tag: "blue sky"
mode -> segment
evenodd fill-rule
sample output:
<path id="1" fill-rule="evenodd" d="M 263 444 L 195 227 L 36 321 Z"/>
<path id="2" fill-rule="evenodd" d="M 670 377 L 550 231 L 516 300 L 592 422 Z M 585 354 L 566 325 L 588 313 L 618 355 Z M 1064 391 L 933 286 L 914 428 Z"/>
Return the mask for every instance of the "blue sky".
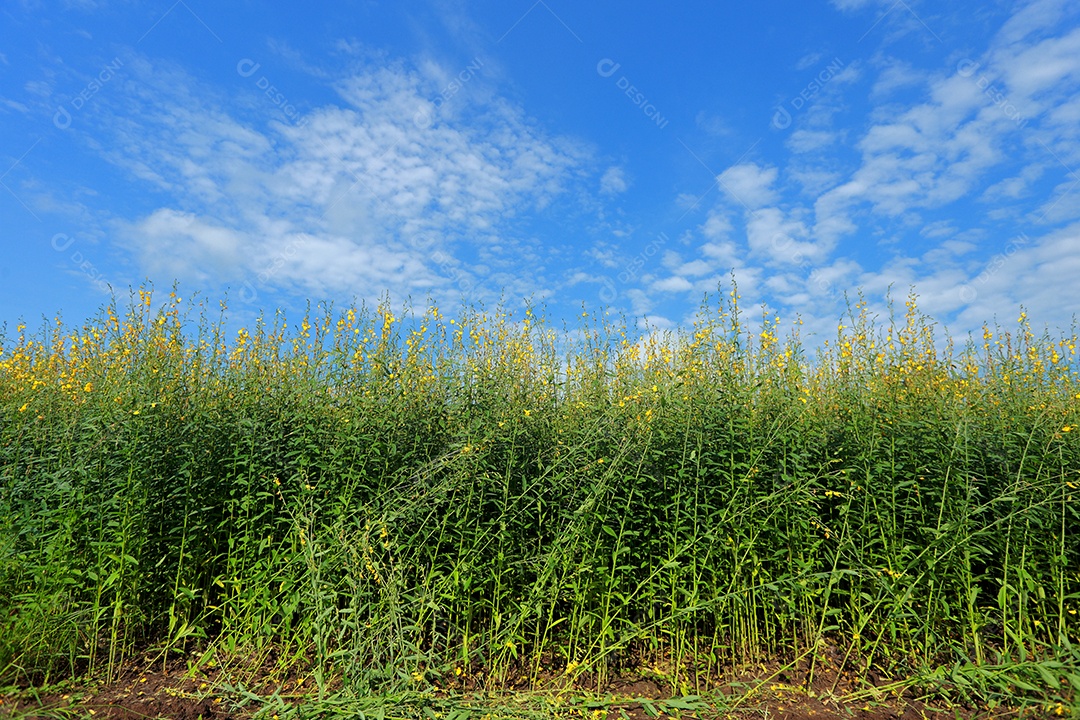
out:
<path id="1" fill-rule="evenodd" d="M 110 286 L 123 294 L 146 280 L 217 299 L 227 290 L 234 319 L 314 300 L 440 302 L 544 301 L 556 318 L 603 306 L 661 329 L 688 325 L 702 297 L 735 274 L 745 308 L 766 307 L 824 337 L 834 332 L 848 293 L 862 289 L 872 309 L 884 313 L 888 287 L 901 300 L 913 285 L 922 308 L 960 335 L 996 318 L 1012 323 L 1022 304 L 1037 322 L 1067 328 L 1080 305 L 1080 43 L 1080 4 L 1063 0 L 943 4 L 902 0 L 743 4 L 539 0 L 281 3 L 94 0 L 12 1 L 0 12 L 0 323 L 54 315 L 81 322 L 107 299 Z"/>

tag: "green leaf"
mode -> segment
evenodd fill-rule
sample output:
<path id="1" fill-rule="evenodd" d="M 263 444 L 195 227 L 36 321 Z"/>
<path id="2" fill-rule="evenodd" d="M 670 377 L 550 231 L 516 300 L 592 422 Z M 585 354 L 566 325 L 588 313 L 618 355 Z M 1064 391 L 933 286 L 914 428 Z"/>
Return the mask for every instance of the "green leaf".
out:
<path id="1" fill-rule="evenodd" d="M 1040 663 L 1035 664 L 1035 668 L 1048 687 L 1056 689 L 1059 685 L 1059 681 L 1058 677 L 1042 664 Z"/>
<path id="2" fill-rule="evenodd" d="M 704 709 L 708 706 L 700 701 L 700 697 L 695 695 L 690 695 L 679 698 L 673 698 L 662 701 L 662 705 L 667 708 L 673 708 L 683 710 L 695 710 Z"/>

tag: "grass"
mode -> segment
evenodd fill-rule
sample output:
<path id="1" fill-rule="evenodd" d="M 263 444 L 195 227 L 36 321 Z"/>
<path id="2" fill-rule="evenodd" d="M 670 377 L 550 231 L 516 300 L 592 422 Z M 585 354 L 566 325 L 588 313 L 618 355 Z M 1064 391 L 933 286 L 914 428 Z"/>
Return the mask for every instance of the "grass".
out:
<path id="1" fill-rule="evenodd" d="M 973 701 L 1075 708 L 1080 681 L 1080 488 L 1080 380 L 1075 336 L 1035 336 L 1024 313 L 1011 331 L 991 326 L 959 350 L 945 340 L 909 297 L 904 317 L 879 327 L 858 301 L 826 346 L 810 358 L 795 330 L 781 339 L 779 318 L 765 316 L 753 331 L 740 315 L 734 290 L 706 303 L 687 333 L 634 338 L 619 324 L 585 316 L 576 330 L 556 330 L 530 309 L 520 316 L 465 308 L 450 318 L 435 308 L 319 308 L 291 326 L 280 313 L 226 338 L 224 313 L 212 320 L 205 305 L 140 291 L 125 308 L 113 303 L 80 329 L 56 323 L 2 339 L 0 358 L 0 618 L 0 684 L 42 685 L 79 677 L 113 678 L 140 652 L 228 668 L 234 680 L 309 674 L 320 702 L 441 688 L 534 689 L 576 682 L 598 688 L 621 673 L 652 671 L 674 696 L 698 696 L 753 662 L 804 662 L 812 679 L 830 645 L 855 677 L 917 678 L 922 687 Z"/>

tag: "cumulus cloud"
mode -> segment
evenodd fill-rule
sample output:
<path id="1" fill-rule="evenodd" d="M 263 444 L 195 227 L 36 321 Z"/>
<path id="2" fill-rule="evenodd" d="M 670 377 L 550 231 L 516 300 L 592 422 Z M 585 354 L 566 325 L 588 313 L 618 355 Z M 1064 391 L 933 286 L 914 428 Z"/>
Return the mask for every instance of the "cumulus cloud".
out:
<path id="1" fill-rule="evenodd" d="M 755 163 L 751 162 L 732 166 L 718 176 L 718 181 L 727 194 L 733 199 L 749 209 L 754 209 L 775 201 L 777 197 L 776 190 L 772 187 L 777 178 L 778 170 L 774 167 L 762 167 Z"/>
<path id="2" fill-rule="evenodd" d="M 802 221 L 785 216 L 783 212 L 776 208 L 767 208 L 757 212 L 747 220 L 747 238 L 751 252 L 765 258 L 767 262 L 779 265 L 803 265 L 820 262 L 825 258 L 828 248 L 811 241 L 809 229 Z"/>
<path id="3" fill-rule="evenodd" d="M 178 274 L 204 281 L 235 267 L 249 245 L 249 239 L 236 230 L 206 221 L 193 214 L 167 209 L 159 209 L 137 223 L 132 228 L 138 232 L 138 240 L 132 243 L 141 263 L 151 276 L 157 277 L 166 272 L 172 275 Z"/>
<path id="4" fill-rule="evenodd" d="M 733 228 L 732 224 L 727 215 L 715 208 L 708 213 L 706 221 L 701 229 L 702 234 L 707 238 L 711 240 L 717 240 L 725 238 L 732 232 Z"/>
<path id="5" fill-rule="evenodd" d="M 616 195 L 624 192 L 629 188 L 629 184 L 624 168 L 614 166 L 607 169 L 600 180 L 600 191 L 602 195 Z"/>
<path id="6" fill-rule="evenodd" d="M 829 147 L 835 144 L 839 136 L 838 132 L 818 131 L 803 129 L 799 129 L 792 132 L 787 142 L 787 146 L 795 153 L 806 153 Z"/>
<path id="7" fill-rule="evenodd" d="M 886 312 L 885 294 L 914 287 L 923 309 L 961 331 L 997 315 L 1012 314 L 1022 302 L 1033 313 L 1066 326 L 1080 307 L 1068 279 L 1080 271 L 1080 105 L 1080 29 L 1064 18 L 1080 16 L 1080 9 L 1055 0 L 1037 0 L 1019 8 L 984 49 L 967 58 L 955 54 L 945 67 L 922 68 L 887 57 L 871 60 L 841 82 L 831 81 L 783 139 L 787 161 L 743 161 L 719 177 L 725 197 L 710 209 L 697 230 L 697 257 L 671 256 L 665 264 L 670 276 L 651 281 L 656 292 L 697 290 L 721 268 L 735 268 L 742 293 L 752 301 L 798 309 L 817 332 L 835 328 L 835 314 L 844 312 L 844 294 L 862 287 L 872 299 L 871 310 Z M 868 75 L 863 85 L 872 104 L 862 124 L 839 126 L 845 95 L 855 92 L 863 72 Z M 835 0 L 841 10 L 892 7 L 874 0 Z M 898 5 L 891 13 L 905 30 L 917 20 Z"/>
<path id="8" fill-rule="evenodd" d="M 890 58 L 883 63 L 883 67 L 877 76 L 871 90 L 871 97 L 876 100 L 882 100 L 899 90 L 918 86 L 926 83 L 927 77 L 925 72 L 914 68 L 911 64 L 895 58 Z"/>
<path id="9" fill-rule="evenodd" d="M 168 193 L 170 201 L 140 217 L 116 220 L 121 237 L 143 270 L 159 277 L 290 286 L 303 293 L 351 293 L 371 298 L 388 289 L 396 292 L 454 290 L 479 287 L 488 278 L 491 294 L 540 269 L 543 246 L 516 231 L 515 220 L 544 210 L 578 181 L 588 154 L 579 144 L 544 133 L 514 105 L 497 97 L 451 110 L 439 92 L 445 77 L 430 67 L 423 73 L 402 63 L 358 67 L 333 84 L 342 101 L 292 116 L 264 100 L 253 79 L 238 89 L 239 106 L 248 112 L 226 111 L 227 99 L 197 92 L 191 77 L 139 60 L 129 65 L 137 80 L 107 100 L 124 105 L 104 114 L 101 133 L 112 137 L 103 154 L 143 183 Z M 626 188 L 621 169 L 611 168 L 600 183 L 611 192 Z"/>
<path id="10" fill-rule="evenodd" d="M 678 276 L 670 276 L 670 277 L 652 282 L 652 289 L 664 292 L 684 292 L 692 289 L 694 285 L 685 278 Z"/>

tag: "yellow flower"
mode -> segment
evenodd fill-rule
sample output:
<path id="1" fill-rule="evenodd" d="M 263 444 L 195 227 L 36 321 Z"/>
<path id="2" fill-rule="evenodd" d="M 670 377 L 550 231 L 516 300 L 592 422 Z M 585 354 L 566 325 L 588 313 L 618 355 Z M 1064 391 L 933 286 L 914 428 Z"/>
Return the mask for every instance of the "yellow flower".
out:
<path id="1" fill-rule="evenodd" d="M 1066 433 L 1071 432 L 1074 428 L 1075 427 L 1070 425 L 1066 425 L 1062 427 L 1062 432 Z"/>
<path id="2" fill-rule="evenodd" d="M 91 392 L 93 388 L 92 383 L 88 382 L 84 386 L 83 390 L 86 394 Z"/>
<path id="3" fill-rule="evenodd" d="M 531 411 L 527 409 L 525 411 L 524 409 L 524 414 L 527 418 L 528 417 L 531 415 Z"/>
<path id="4" fill-rule="evenodd" d="M 19 412 L 24 412 L 28 407 L 28 403 L 24 403 L 19 409 Z"/>

